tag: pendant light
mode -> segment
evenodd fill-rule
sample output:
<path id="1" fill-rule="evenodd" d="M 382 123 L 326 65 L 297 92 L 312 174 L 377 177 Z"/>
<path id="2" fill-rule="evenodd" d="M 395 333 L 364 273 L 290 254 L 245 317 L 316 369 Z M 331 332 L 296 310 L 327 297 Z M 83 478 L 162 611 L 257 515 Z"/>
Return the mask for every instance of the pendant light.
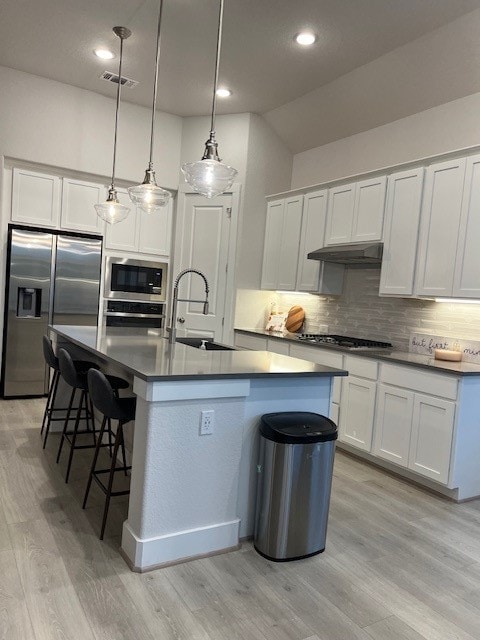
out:
<path id="1" fill-rule="evenodd" d="M 152 213 L 167 204 L 171 196 L 170 192 L 162 188 L 157 185 L 153 168 L 153 159 L 154 137 L 157 93 L 160 49 L 161 39 L 160 40 L 163 4 L 163 0 L 160 0 L 157 33 L 157 44 L 155 66 L 155 71 L 152 110 L 150 145 L 150 154 L 148 166 L 145 172 L 144 180 L 142 184 L 128 188 L 128 192 L 131 200 L 138 208 L 147 213 Z"/>
<path id="2" fill-rule="evenodd" d="M 216 58 L 215 65 L 212 108 L 210 132 L 210 136 L 205 145 L 205 150 L 201 160 L 193 163 L 185 163 L 181 168 L 187 182 L 194 191 L 211 198 L 225 192 L 231 187 L 238 172 L 234 168 L 223 163 L 218 155 L 218 146 L 216 139 L 215 122 L 217 91 L 223 19 L 224 0 L 220 0 L 219 19 L 218 24 Z"/>
<path id="3" fill-rule="evenodd" d="M 117 192 L 115 188 L 115 173 L 116 155 L 118 119 L 121 89 L 123 50 L 123 41 L 131 36 L 131 31 L 124 27 L 114 27 L 113 31 L 120 39 L 120 56 L 118 76 L 115 117 L 114 140 L 113 161 L 111 185 L 110 185 L 107 198 L 105 202 L 94 205 L 98 216 L 110 224 L 115 224 L 125 219 L 130 211 L 130 208 L 120 203 L 118 199 Z"/>

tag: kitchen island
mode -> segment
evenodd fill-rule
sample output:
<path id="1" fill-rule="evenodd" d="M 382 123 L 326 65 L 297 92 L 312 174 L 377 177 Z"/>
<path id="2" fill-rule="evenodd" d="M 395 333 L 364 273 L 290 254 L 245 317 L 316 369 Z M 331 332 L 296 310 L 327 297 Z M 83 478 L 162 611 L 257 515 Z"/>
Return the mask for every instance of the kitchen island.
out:
<path id="1" fill-rule="evenodd" d="M 277 411 L 310 411 L 328 415 L 333 377 L 347 375 L 346 371 L 268 352 L 230 351 L 204 351 L 178 343 L 171 345 L 155 330 L 105 328 L 99 332 L 93 327 L 54 326 L 50 328 L 57 346 L 65 343 L 76 353 L 83 354 L 130 377 L 137 399 L 128 518 L 122 529 L 122 551 L 132 569 L 142 571 L 170 563 L 237 548 L 240 539 L 253 534 L 259 418 L 262 414 Z M 200 436 L 201 411 L 213 411 L 213 434 Z"/>

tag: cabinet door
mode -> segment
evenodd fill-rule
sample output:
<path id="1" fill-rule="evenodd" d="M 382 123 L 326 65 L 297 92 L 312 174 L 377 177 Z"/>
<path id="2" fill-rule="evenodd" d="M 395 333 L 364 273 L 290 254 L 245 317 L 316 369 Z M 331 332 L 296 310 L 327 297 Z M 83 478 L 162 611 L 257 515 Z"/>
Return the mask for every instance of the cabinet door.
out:
<path id="1" fill-rule="evenodd" d="M 264 248 L 262 269 L 261 288 L 264 289 L 274 290 L 277 288 L 278 276 L 278 269 L 281 241 L 283 225 L 283 217 L 285 202 L 282 198 L 282 200 L 268 202 L 267 206 Z"/>
<path id="2" fill-rule="evenodd" d="M 462 198 L 465 172 L 465 159 L 461 158 L 432 165 L 426 171 L 425 189 L 422 207 L 416 294 L 428 296 L 451 296 L 453 291 L 454 270 L 461 213 Z"/>
<path id="3" fill-rule="evenodd" d="M 409 296 L 413 295 L 414 289 L 415 261 L 416 262 L 420 214 L 424 172 L 423 167 L 393 174 L 388 179 L 384 240 L 384 248 L 382 261 L 380 287 L 379 291 L 380 295 L 388 295 Z"/>
<path id="4" fill-rule="evenodd" d="M 455 412 L 455 406 L 453 402 L 430 396 L 419 394 L 415 394 L 411 437 L 408 467 L 413 471 L 447 485 L 449 473 Z"/>
<path id="5" fill-rule="evenodd" d="M 379 177 L 360 181 L 355 185 L 355 199 L 351 240 L 354 242 L 382 240 L 385 201 L 386 183 L 386 176 Z"/>
<path id="6" fill-rule="evenodd" d="M 295 290 L 297 274 L 298 255 L 299 249 L 302 218 L 303 195 L 285 199 L 285 205 L 283 215 L 283 221 L 278 264 L 278 274 L 277 289 L 282 290 Z"/>
<path id="7" fill-rule="evenodd" d="M 329 352 L 325 349 L 314 346 L 310 346 L 303 344 L 298 344 L 292 343 L 290 346 L 290 356 L 339 369 L 343 369 L 343 358 L 342 354 Z M 336 403 L 340 403 L 341 391 L 342 377 L 334 377 L 332 387 L 332 402 Z"/>
<path id="8" fill-rule="evenodd" d="M 321 262 L 307 259 L 308 253 L 324 246 L 325 227 L 327 208 L 327 198 L 328 194 L 327 190 L 322 190 L 306 194 L 304 198 L 302 222 L 301 237 L 298 259 L 298 268 L 296 289 L 299 291 L 318 291 L 320 268 Z"/>
<path id="9" fill-rule="evenodd" d="M 371 451 L 376 389 L 376 382 L 374 381 L 350 376 L 343 381 L 342 388 L 339 433 L 339 440 L 354 446 L 362 450 L 367 451 Z"/>
<path id="10" fill-rule="evenodd" d="M 375 414 L 375 423 L 373 453 L 380 457 L 391 461 L 404 467 L 408 467 L 408 460 L 413 413 L 414 397 L 413 392 L 383 384 L 379 384 Z"/>
<path id="11" fill-rule="evenodd" d="M 480 255 L 478 242 L 480 237 L 480 155 L 467 158 L 465 183 L 456 260 L 453 295 L 455 297 L 466 298 L 471 297 L 480 299 Z"/>
<path id="12" fill-rule="evenodd" d="M 139 233 L 138 250 L 140 253 L 151 254 L 158 256 L 169 256 L 171 251 L 170 247 L 171 243 L 172 209 L 174 204 L 171 197 L 168 204 L 151 214 L 148 214 L 138 209 L 137 213 L 139 228 Z"/>
<path id="13" fill-rule="evenodd" d="M 349 243 L 352 234 L 353 216 L 355 200 L 355 184 L 351 183 L 329 189 L 328 201 L 327 221 L 325 243 L 326 246 L 331 245 Z"/>
<path id="14" fill-rule="evenodd" d="M 134 252 L 138 251 L 138 220 L 139 216 L 135 206 L 129 198 L 127 190 L 123 189 L 117 189 L 118 197 L 120 203 L 130 207 L 130 211 L 126 219 L 115 224 L 106 224 L 106 236 L 105 245 L 107 249 L 111 249 Z"/>
<path id="15" fill-rule="evenodd" d="M 61 227 L 65 229 L 98 233 L 102 233 L 104 228 L 104 221 L 97 215 L 94 205 L 101 201 L 105 200 L 107 196 L 107 190 L 105 186 L 99 184 L 86 182 L 63 177 L 61 222 Z"/>
<path id="16" fill-rule="evenodd" d="M 11 218 L 13 222 L 50 227 L 56 227 L 59 221 L 61 185 L 60 177 L 34 172 L 14 167 L 13 172 L 12 197 L 12 213 Z"/>

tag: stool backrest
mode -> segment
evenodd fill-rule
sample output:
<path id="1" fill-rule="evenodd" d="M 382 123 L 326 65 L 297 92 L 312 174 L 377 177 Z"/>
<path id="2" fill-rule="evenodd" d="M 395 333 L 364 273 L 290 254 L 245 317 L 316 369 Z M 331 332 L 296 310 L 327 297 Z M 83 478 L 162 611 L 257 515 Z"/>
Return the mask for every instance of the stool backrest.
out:
<path id="1" fill-rule="evenodd" d="M 48 336 L 44 335 L 42 339 L 43 343 L 43 349 L 44 357 L 46 362 L 49 367 L 54 369 L 58 369 L 59 365 L 58 359 L 55 355 L 50 338 Z"/>
<path id="2" fill-rule="evenodd" d="M 81 386 L 78 379 L 78 375 L 71 356 L 65 349 L 61 348 L 58 351 L 58 357 L 60 372 L 63 378 L 67 384 L 74 388 L 77 388 Z"/>
<path id="3" fill-rule="evenodd" d="M 114 417 L 118 411 L 117 402 L 111 385 L 103 373 L 94 369 L 89 369 L 87 376 L 88 388 L 90 397 L 96 409 L 105 416 L 110 417 Z"/>

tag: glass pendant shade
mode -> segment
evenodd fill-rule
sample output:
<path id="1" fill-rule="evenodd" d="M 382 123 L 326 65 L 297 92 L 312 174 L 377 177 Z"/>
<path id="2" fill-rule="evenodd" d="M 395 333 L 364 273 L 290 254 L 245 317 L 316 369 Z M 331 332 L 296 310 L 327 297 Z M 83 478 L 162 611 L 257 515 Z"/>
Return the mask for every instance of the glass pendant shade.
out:
<path id="1" fill-rule="evenodd" d="M 125 205 L 121 204 L 118 200 L 116 191 L 114 189 L 110 189 L 106 202 L 95 204 L 94 206 L 99 217 L 110 224 L 115 224 L 125 219 L 128 215 L 130 208 Z"/>
<path id="2" fill-rule="evenodd" d="M 149 214 L 153 213 L 162 207 L 166 206 L 171 196 L 170 192 L 156 185 L 155 174 L 151 168 L 146 170 L 144 182 L 142 184 L 128 188 L 128 193 L 130 198 L 135 205 L 144 212 Z"/>
<path id="3" fill-rule="evenodd" d="M 230 189 L 238 172 L 232 167 L 214 159 L 202 159 L 202 160 L 190 163 L 185 163 L 181 168 L 187 182 L 195 192 L 202 194 L 208 198 L 212 198 L 225 192 Z"/>

